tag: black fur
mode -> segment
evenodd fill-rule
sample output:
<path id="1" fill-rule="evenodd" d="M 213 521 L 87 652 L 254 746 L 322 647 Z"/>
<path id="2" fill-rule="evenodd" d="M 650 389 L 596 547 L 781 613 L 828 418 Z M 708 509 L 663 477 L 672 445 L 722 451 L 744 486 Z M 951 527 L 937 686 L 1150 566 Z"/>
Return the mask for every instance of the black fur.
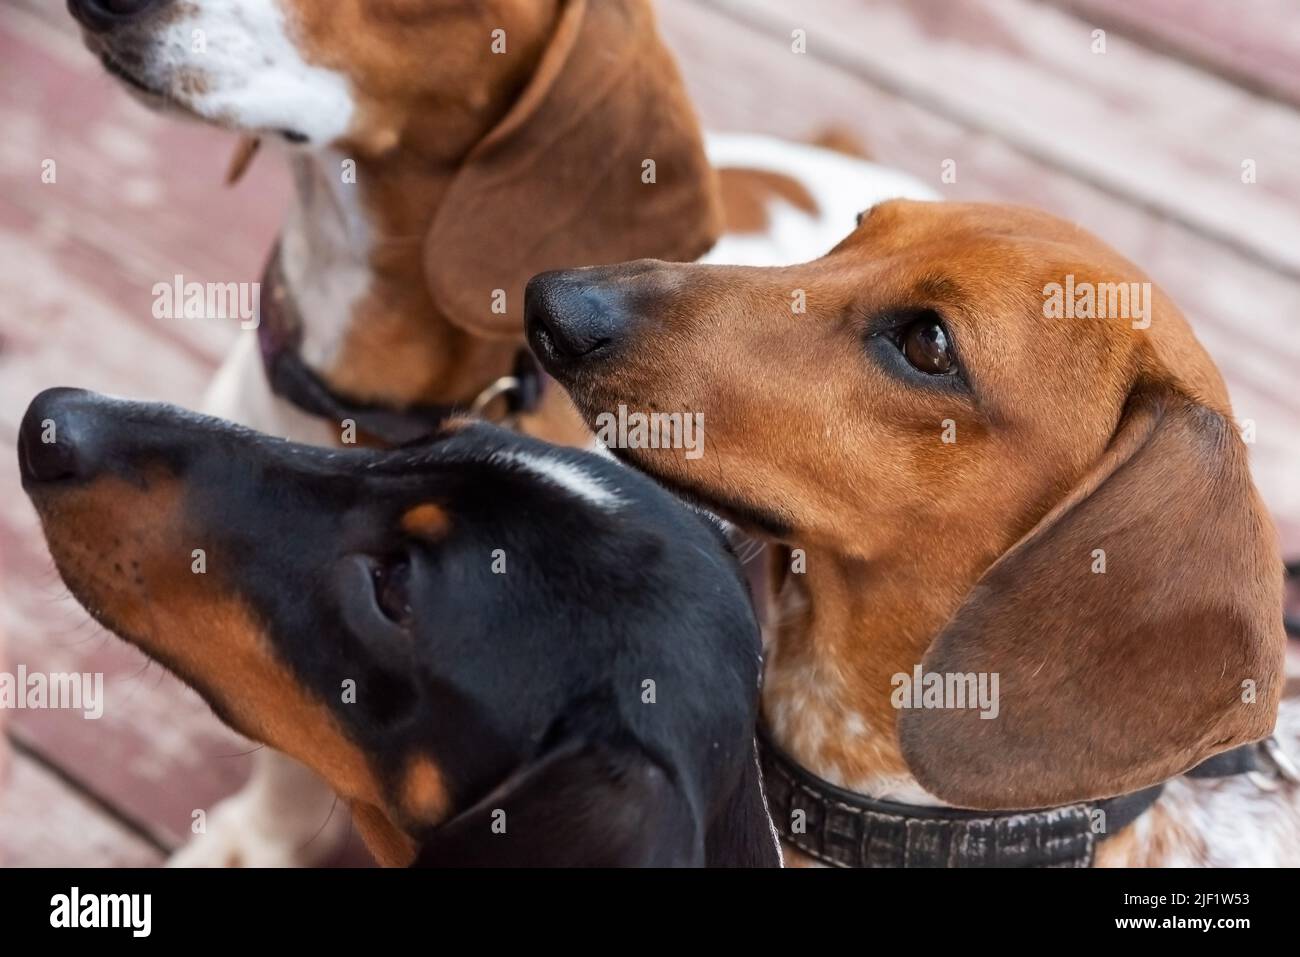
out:
<path id="1" fill-rule="evenodd" d="M 186 519 L 212 555 L 239 557 L 223 563 L 223 577 L 267 624 L 278 655 L 302 684 L 331 706 L 347 735 L 367 754 L 379 779 L 394 787 L 413 756 L 426 756 L 438 766 L 454 800 L 451 819 L 417 836 L 422 864 L 774 865 L 780 863 L 763 804 L 753 748 L 760 663 L 759 633 L 742 572 L 718 527 L 637 473 L 594 455 L 556 448 L 491 426 L 467 423 L 430 442 L 389 451 L 329 450 L 292 444 L 167 406 L 124 402 L 68 389 L 39 395 L 24 419 L 19 447 L 25 486 L 39 504 L 51 485 L 73 486 L 109 474 L 144 483 L 159 465 L 182 483 Z M 515 454 L 568 463 L 620 497 L 618 507 L 601 507 L 509 460 Z M 369 568 L 409 567 L 410 624 L 403 628 L 381 612 Z M 433 502 L 450 516 L 447 533 L 433 541 L 401 531 L 401 518 L 411 507 Z M 57 422 L 63 457 L 43 479 L 35 443 L 46 418 Z M 342 704 L 339 687 L 346 677 L 358 681 L 357 704 Z M 492 810 L 506 810 L 507 835 L 492 833 Z M 655 682 L 655 704 L 642 701 L 645 680 Z M 492 571 L 496 549 L 505 556 L 506 574 Z"/>

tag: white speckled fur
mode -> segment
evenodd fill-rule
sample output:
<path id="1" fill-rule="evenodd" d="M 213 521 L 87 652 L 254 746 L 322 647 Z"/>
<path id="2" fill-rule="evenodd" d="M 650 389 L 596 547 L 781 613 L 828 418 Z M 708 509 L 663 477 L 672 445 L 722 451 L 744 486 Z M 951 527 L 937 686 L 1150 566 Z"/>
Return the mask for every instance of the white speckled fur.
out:
<path id="1" fill-rule="evenodd" d="M 1276 791 L 1263 791 L 1245 775 L 1218 779 L 1177 779 L 1168 783 L 1157 805 L 1163 814 L 1147 814 L 1132 825 L 1133 839 L 1126 842 L 1123 835 L 1115 837 L 1116 851 L 1109 854 L 1103 843 L 1098 862 L 1110 866 L 1300 867 L 1300 784 L 1281 784 Z M 1274 736 L 1294 762 L 1300 757 L 1300 699 L 1283 700 Z"/>

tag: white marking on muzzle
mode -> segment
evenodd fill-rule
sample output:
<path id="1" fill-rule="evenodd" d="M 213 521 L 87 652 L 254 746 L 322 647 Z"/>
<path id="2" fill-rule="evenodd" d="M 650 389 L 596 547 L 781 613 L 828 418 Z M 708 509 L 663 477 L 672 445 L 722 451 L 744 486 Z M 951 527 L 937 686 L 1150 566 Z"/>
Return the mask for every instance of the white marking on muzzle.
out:
<path id="1" fill-rule="evenodd" d="M 153 36 L 125 34 L 121 42 L 143 46 L 145 82 L 166 90 L 173 99 L 205 118 L 225 126 L 254 131 L 292 131 L 306 137 L 313 145 L 325 145 L 339 139 L 351 126 L 356 104 L 346 74 L 307 63 L 291 22 L 292 11 L 280 0 L 190 0 L 186 8 L 193 12 L 165 21 Z M 153 29 L 145 22 L 140 30 Z"/>

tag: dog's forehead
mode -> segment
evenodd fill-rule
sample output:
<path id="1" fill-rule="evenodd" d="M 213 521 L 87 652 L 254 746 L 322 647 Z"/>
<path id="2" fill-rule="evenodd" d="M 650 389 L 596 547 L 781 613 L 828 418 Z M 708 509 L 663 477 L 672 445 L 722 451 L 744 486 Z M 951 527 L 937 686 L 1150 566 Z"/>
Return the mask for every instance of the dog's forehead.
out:
<path id="1" fill-rule="evenodd" d="M 1137 268 L 1124 261 L 1100 239 L 1079 226 L 1038 210 L 1007 204 L 892 199 L 880 202 L 860 213 L 857 229 L 838 247 L 866 257 L 917 251 L 935 257 L 935 250 L 942 250 L 942 259 L 968 268 L 993 252 L 1005 260 L 1021 252 L 1024 266 L 1043 259 L 1046 254 L 1055 259 L 1069 259 L 1101 269 L 1114 269 L 1121 265 L 1134 272 Z"/>
<path id="2" fill-rule="evenodd" d="M 456 22 L 470 19 L 473 5 L 455 3 L 448 0 L 332 0 L 328 4 L 315 0 L 267 0 L 281 5 L 304 42 L 330 46 L 336 50 L 344 48 L 360 49 L 381 35 L 409 30 L 419 30 L 431 23 L 450 29 Z"/>
<path id="3" fill-rule="evenodd" d="M 509 34 L 518 28 L 521 35 L 542 19 L 547 4 L 520 0 L 499 0 L 493 4 L 471 3 L 464 0 L 300 0 L 244 0 L 248 2 L 278 4 L 284 9 L 299 44 L 313 57 L 339 67 L 369 65 L 376 68 L 386 64 L 396 70 L 412 65 L 407 56 L 417 54 L 425 60 L 425 73 L 437 68 L 437 61 L 455 57 L 461 47 L 471 44 L 480 52 L 489 50 L 494 38 L 505 41 L 504 53 L 509 51 Z"/>
<path id="4" fill-rule="evenodd" d="M 858 227 L 835 251 L 863 263 L 887 262 L 891 291 L 939 307 L 949 305 L 985 319 L 980 324 L 990 344 L 1005 349 L 1005 336 L 1025 336 L 1027 349 L 1108 352 L 1115 361 L 1140 353 L 1147 367 L 1188 383 L 1207 400 L 1226 406 L 1226 392 L 1219 373 L 1174 301 L 1145 272 L 1085 228 L 1042 211 L 1005 204 L 889 200 L 864 211 Z"/>
<path id="5" fill-rule="evenodd" d="M 415 25 L 436 21 L 444 24 L 459 20 L 478 19 L 487 14 L 490 8 L 499 10 L 516 4 L 498 2 L 494 4 L 468 3 L 463 0 L 331 0 L 327 3 L 320 0 L 261 0 L 270 3 L 278 3 L 305 20 L 325 22 L 333 14 L 341 15 L 349 22 L 363 21 L 380 25 L 389 24 L 398 26 Z"/>

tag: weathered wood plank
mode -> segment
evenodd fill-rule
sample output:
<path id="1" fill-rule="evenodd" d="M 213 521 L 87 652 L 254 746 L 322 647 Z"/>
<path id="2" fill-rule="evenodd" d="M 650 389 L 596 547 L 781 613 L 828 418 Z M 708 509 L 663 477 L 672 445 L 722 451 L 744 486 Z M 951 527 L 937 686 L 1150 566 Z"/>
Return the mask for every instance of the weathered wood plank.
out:
<path id="1" fill-rule="evenodd" d="M 29 672 L 103 674 L 103 716 L 95 721 L 76 711 L 54 710 L 9 711 L 8 724 L 33 748 L 70 771 L 104 799 L 152 829 L 160 842 L 173 846 L 189 829 L 192 813 L 233 790 L 248 773 L 250 745 L 220 725 L 196 695 L 135 651 L 94 625 L 70 597 L 55 574 L 33 517 L 24 514 L 20 496 L 7 496 L 0 519 L 0 546 L 7 558 L 6 600 L 0 610 L 0 630 L 6 635 L 9 670 L 25 666 Z"/>
<path id="2" fill-rule="evenodd" d="M 5 135 L 0 138 L 0 231 L 55 266 L 55 275 L 38 277 L 43 287 L 79 280 L 119 307 L 124 318 L 212 363 L 225 351 L 237 331 L 232 322 L 154 319 L 152 288 L 179 275 L 192 282 L 255 282 L 283 214 L 288 179 L 282 163 L 259 161 L 239 188 L 229 192 L 222 186 L 227 160 L 237 141 L 230 134 L 148 111 L 133 101 L 80 45 L 19 8 L 0 8 L 0 46 L 6 51 L 6 82 L 0 85 L 0 113 L 5 119 Z M 55 182 L 45 182 L 46 162 L 53 162 Z M 25 257 L 18 257 L 7 268 L 20 272 Z M 148 382 L 148 366 L 138 369 L 136 379 Z"/>
<path id="3" fill-rule="evenodd" d="M 0 606 L 0 633 L 7 635 L 7 667 L 11 672 L 23 664 L 29 671 L 103 674 L 103 716 L 93 720 L 76 711 L 44 710 L 6 712 L 6 718 L 27 747 L 61 767 L 105 801 L 148 830 L 158 845 L 173 848 L 188 837 L 194 810 L 209 810 L 219 799 L 233 792 L 250 772 L 255 745 L 221 725 L 195 693 L 139 653 L 92 623 L 67 593 L 53 569 L 30 508 L 19 494 L 0 499 L 0 554 L 5 554 L 8 573 Z M 355 833 L 333 863 L 345 866 L 367 866 L 369 858 Z M 0 854 L 8 846 L 0 828 Z M 341 804 L 334 813 L 347 814 Z"/>
<path id="4" fill-rule="evenodd" d="M 1294 0 L 1254 0 L 1231 2 L 1212 0 L 1046 0 L 1101 28 L 1127 34 L 1140 43 L 1181 57 L 1251 91 L 1300 106 L 1300 14 Z"/>
<path id="5" fill-rule="evenodd" d="M 98 630 L 63 592 L 13 468 L 17 421 L 32 395 L 50 385 L 71 385 L 197 406 L 218 359 L 239 332 L 229 324 L 154 319 L 152 287 L 181 273 L 188 281 L 255 281 L 282 216 L 288 176 L 273 156 L 257 164 L 236 191 L 221 185 L 234 138 L 215 130 L 148 113 L 118 88 L 81 46 L 67 13 L 24 1 L 23 8 L 0 8 L 0 48 L 5 49 L 7 84 L 0 88 L 0 113 L 7 135 L 0 139 L 0 286 L 6 290 L 6 307 L 0 311 L 0 464 L 0 540 L 7 570 L 0 584 L 0 633 L 7 634 L 8 667 L 105 673 L 107 703 L 104 717 L 95 723 L 62 711 L 8 714 L 16 732 L 47 759 L 72 769 L 99 796 L 154 830 L 160 843 L 173 847 L 187 836 L 192 814 L 234 790 L 250 771 L 252 745 L 222 727 L 193 693 L 138 653 Z M 354 834 L 336 863 L 366 864 L 368 857 Z M 57 161 L 57 183 L 41 183 L 42 160 Z"/>
<path id="6" fill-rule="evenodd" d="M 160 851 L 133 833 L 26 755 L 18 754 L 13 760 L 7 785 L 0 793 L 0 867 L 140 867 L 156 865 L 161 859 Z"/>
<path id="7" fill-rule="evenodd" d="M 78 36 L 79 28 L 67 9 L 66 3 L 52 3 L 47 0 L 9 0 L 13 7 L 19 8 L 44 24 L 47 36 L 53 41 L 59 37 L 74 38 Z"/>
<path id="8" fill-rule="evenodd" d="M 828 31 L 818 29 L 821 1 L 806 6 L 810 54 L 791 53 L 787 30 L 748 26 L 720 8 L 681 0 L 660 0 L 661 24 L 682 63 L 688 86 L 708 126 L 809 139 L 828 127 L 843 129 L 865 141 L 879 162 L 911 171 L 950 198 L 1020 202 L 1044 208 L 1091 229 L 1146 269 L 1183 307 L 1228 380 L 1238 417 L 1256 422 L 1258 440 L 1251 450 L 1254 475 L 1282 530 L 1284 546 L 1300 554 L 1300 454 L 1293 439 L 1300 416 L 1300 395 L 1292 384 L 1300 359 L 1300 341 L 1293 335 L 1293 317 L 1300 308 L 1300 285 L 1250 257 L 1054 166 L 1035 159 L 978 130 L 873 85 L 814 54 Z M 956 159 L 957 182 L 940 182 L 942 162 Z"/>
<path id="9" fill-rule="evenodd" d="M 179 274 L 196 281 L 255 281 L 279 220 L 287 181 L 279 163 L 259 163 L 240 189 L 228 193 L 221 185 L 231 136 L 149 114 L 110 81 L 61 17 L 48 20 L 9 6 L 0 11 L 0 46 L 6 53 L 6 82 L 0 88 L 0 275 L 6 298 L 0 321 L 0 548 L 5 557 L 0 633 L 6 634 L 8 666 L 45 671 L 105 672 L 106 715 L 95 723 L 65 712 L 21 712 L 7 715 L 19 733 L 44 755 L 78 771 L 89 787 L 132 817 L 156 827 L 160 840 L 172 845 L 186 833 L 193 812 L 233 789 L 248 774 L 250 745 L 222 727 L 195 696 L 155 666 L 143 675 L 144 657 L 97 630 L 62 592 L 13 466 L 17 421 L 32 395 L 50 385 L 73 385 L 196 406 L 220 355 L 238 331 L 228 325 L 153 318 L 152 287 Z M 40 180 L 45 158 L 57 162 L 56 183 Z"/>
<path id="10" fill-rule="evenodd" d="M 1108 35 L 1105 54 L 1092 53 L 1089 25 L 1060 10 L 1025 0 L 812 0 L 793 6 L 783 0 L 707 0 L 737 17 L 759 25 L 789 49 L 792 30 L 805 29 L 809 51 L 970 129 L 999 137 L 1025 156 L 1061 169 L 1107 192 L 1210 236 L 1258 261 L 1300 277 L 1300 183 L 1292 174 L 1300 146 L 1300 118 L 1296 112 L 1119 35 Z M 1258 182 L 1242 183 L 1242 162 L 1255 162 Z"/>

